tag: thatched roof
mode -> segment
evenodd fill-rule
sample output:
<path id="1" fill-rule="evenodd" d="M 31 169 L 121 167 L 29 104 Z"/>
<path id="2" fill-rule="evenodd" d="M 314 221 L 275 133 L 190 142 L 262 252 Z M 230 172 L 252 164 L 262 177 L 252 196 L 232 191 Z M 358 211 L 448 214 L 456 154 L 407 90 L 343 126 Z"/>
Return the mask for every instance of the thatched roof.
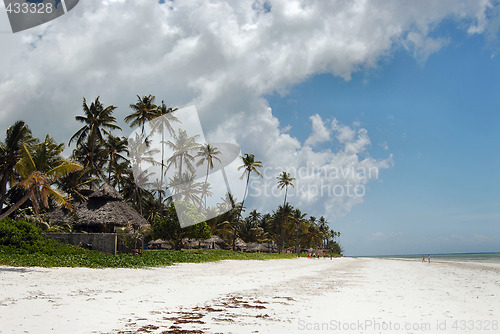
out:
<path id="1" fill-rule="evenodd" d="M 235 243 L 236 246 L 242 248 L 240 247 L 245 247 L 247 244 L 240 238 L 236 238 Z"/>
<path id="2" fill-rule="evenodd" d="M 226 243 L 221 237 L 216 235 L 212 235 L 212 237 L 208 239 L 202 240 L 206 243 L 211 243 L 213 242 L 219 244 L 224 244 Z"/>
<path id="3" fill-rule="evenodd" d="M 124 199 L 122 196 L 115 188 L 108 184 L 104 184 L 104 185 L 100 187 L 97 191 L 93 192 L 89 197 L 89 199 L 93 198 L 94 199 L 102 200 L 115 201 L 123 201 Z"/>
<path id="4" fill-rule="evenodd" d="M 244 246 L 244 250 L 250 252 L 269 252 L 273 248 L 271 244 L 269 243 L 261 243 L 251 242 L 253 243 L 248 243 Z"/>
<path id="5" fill-rule="evenodd" d="M 147 225 L 148 223 L 138 212 L 129 205 L 123 201 L 123 197 L 111 186 L 105 183 L 101 188 L 90 195 L 88 201 L 81 203 L 73 203 L 73 212 L 60 208 L 53 211 L 50 217 L 52 222 L 59 223 L 70 223 L 76 225 L 104 225 L 112 227 L 115 226 L 125 226 L 130 223 L 135 227 Z"/>

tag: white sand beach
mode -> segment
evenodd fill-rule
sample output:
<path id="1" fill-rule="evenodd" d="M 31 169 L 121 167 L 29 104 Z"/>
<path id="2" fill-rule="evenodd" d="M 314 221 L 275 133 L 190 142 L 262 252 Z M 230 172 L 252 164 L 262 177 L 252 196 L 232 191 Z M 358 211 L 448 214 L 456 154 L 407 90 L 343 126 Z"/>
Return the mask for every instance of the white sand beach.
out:
<path id="1" fill-rule="evenodd" d="M 302 258 L 290 260 L 248 261 L 222 261 L 217 263 L 183 264 L 165 268 L 141 269 L 29 268 L 0 267 L 0 333 L 323 333 L 498 333 L 500 316 L 500 264 L 450 263 L 443 262 L 423 263 L 419 261 L 363 258 L 314 259 Z"/>

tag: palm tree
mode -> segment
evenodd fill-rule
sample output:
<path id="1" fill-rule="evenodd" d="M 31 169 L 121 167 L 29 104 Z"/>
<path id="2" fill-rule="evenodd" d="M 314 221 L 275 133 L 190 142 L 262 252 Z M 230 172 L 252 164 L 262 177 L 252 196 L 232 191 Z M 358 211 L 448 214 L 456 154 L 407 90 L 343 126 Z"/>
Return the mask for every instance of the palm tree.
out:
<path id="1" fill-rule="evenodd" d="M 121 190 L 126 192 L 132 200 L 133 206 L 137 208 L 142 215 L 142 205 L 141 194 L 145 194 L 145 191 L 140 190 L 139 188 L 144 188 L 153 184 L 153 177 L 155 173 L 150 172 L 148 167 L 143 170 L 143 163 L 149 164 L 153 166 L 157 164 L 157 162 L 153 156 L 160 151 L 149 147 L 148 143 L 144 139 L 144 135 L 135 134 L 135 139 L 131 138 L 128 139 L 128 155 L 130 159 L 131 169 L 126 171 L 126 179 Z"/>
<path id="2" fill-rule="evenodd" d="M 184 201 L 193 203 L 195 206 L 200 207 L 202 203 L 200 196 L 203 190 L 203 183 L 199 182 L 195 182 L 195 175 L 185 172 L 180 177 L 177 173 L 174 177 L 170 179 L 170 186 L 173 191 L 174 198 L 179 201 Z"/>
<path id="3" fill-rule="evenodd" d="M 175 133 L 175 132 L 172 126 L 172 122 L 177 122 L 181 123 L 179 119 L 172 114 L 177 108 L 166 107 L 166 106 L 163 100 L 160 107 L 158 107 L 156 112 L 155 117 L 151 122 L 152 129 L 150 134 L 157 133 L 161 133 L 161 171 L 159 183 L 159 188 L 163 188 L 164 180 L 164 169 L 165 165 L 164 158 L 164 153 L 165 137 L 164 139 L 165 130 L 166 128 L 169 133 L 172 137 Z M 163 204 L 162 197 L 165 191 L 160 191 L 158 194 L 158 201 L 160 207 Z"/>
<path id="4" fill-rule="evenodd" d="M 92 177 L 89 168 L 84 168 L 76 172 L 71 173 L 57 180 L 57 188 L 63 191 L 67 194 L 73 199 L 77 201 L 82 202 L 87 200 L 92 191 L 93 186 L 99 184 L 99 179 Z"/>
<path id="5" fill-rule="evenodd" d="M 156 117 L 157 113 L 158 107 L 154 104 L 155 96 L 150 95 L 141 97 L 137 94 L 138 101 L 134 104 L 130 104 L 130 108 L 135 112 L 125 117 L 125 122 L 127 123 L 131 122 L 130 127 L 141 126 L 142 130 L 142 135 L 144 135 L 144 127 L 146 123 Z"/>
<path id="6" fill-rule="evenodd" d="M 322 234 L 322 239 L 325 241 L 322 241 L 322 248 L 325 248 L 328 240 L 328 233 L 329 229 L 327 219 L 323 216 L 322 215 L 319 219 L 319 229 Z"/>
<path id="7" fill-rule="evenodd" d="M 94 146 L 93 153 L 91 146 L 87 143 L 83 143 L 79 146 L 73 150 L 71 158 L 82 164 L 88 172 L 89 176 L 94 176 L 97 181 L 101 179 L 105 179 L 105 165 L 108 157 L 105 151 L 104 143 L 100 142 Z M 91 185 L 92 187 L 100 182 L 93 182 Z"/>
<path id="8" fill-rule="evenodd" d="M 215 159 L 221 163 L 221 160 L 216 156 L 222 153 L 216 147 L 211 145 L 207 143 L 207 144 L 200 146 L 200 150 L 196 156 L 201 158 L 200 159 L 197 164 L 197 166 L 202 166 L 206 161 L 207 165 L 205 183 L 205 187 L 208 191 L 208 184 L 207 184 L 209 172 L 211 170 L 215 167 L 213 163 Z M 206 203 L 207 195 L 205 192 L 202 196 L 202 200 L 204 199 L 205 210 L 206 208 Z"/>
<path id="9" fill-rule="evenodd" d="M 23 121 L 17 121 L 16 123 L 7 129 L 5 141 L 0 143 L 0 175 L 1 179 L 0 184 L 0 213 L 1 213 L 5 199 L 5 195 L 7 191 L 7 184 L 10 183 L 10 185 L 14 184 L 15 169 L 14 168 L 20 158 L 20 150 L 23 144 L 32 142 L 35 140 L 32 136 L 31 130 L 29 128 Z"/>
<path id="10" fill-rule="evenodd" d="M 64 150 L 64 144 L 56 144 L 54 140 L 47 135 L 43 142 L 35 145 L 30 146 L 25 143 L 21 148 L 21 159 L 17 162 L 15 169 L 22 179 L 15 186 L 23 189 L 27 192 L 24 197 L 0 216 L 0 220 L 6 217 L 19 208 L 25 202 L 30 198 L 35 212 L 40 219 L 39 208 L 41 204 L 47 208 L 49 205 L 49 198 L 53 200 L 58 206 L 64 206 L 69 209 L 71 208 L 65 196 L 51 186 L 58 180 L 72 172 L 82 169 L 81 165 L 64 159 L 60 156 Z"/>
<path id="11" fill-rule="evenodd" d="M 322 233 L 320 230 L 318 225 L 314 223 L 311 223 L 308 228 L 307 232 L 304 236 L 305 242 L 308 247 L 319 248 L 322 242 Z"/>
<path id="12" fill-rule="evenodd" d="M 194 160 L 193 151 L 199 148 L 199 144 L 195 141 L 198 139 L 199 135 L 189 136 L 185 130 L 178 129 L 178 135 L 174 134 L 174 141 L 169 141 L 166 143 L 174 152 L 171 158 L 167 159 L 167 169 L 173 165 L 178 168 L 178 176 L 183 174 L 182 170 L 183 162 L 192 174 L 195 170 L 192 164 Z"/>
<path id="13" fill-rule="evenodd" d="M 211 187 L 210 183 L 204 182 L 206 183 L 202 183 L 201 188 L 201 202 L 203 205 L 204 210 L 206 211 L 207 209 L 206 201 L 207 197 L 209 197 L 213 196 L 213 192 L 211 190 L 212 187 Z M 204 202 L 203 200 L 204 198 Z"/>
<path id="14" fill-rule="evenodd" d="M 151 123 L 152 127 L 152 132 L 158 132 L 163 133 L 165 127 L 169 133 L 169 134 L 173 136 L 175 132 L 171 124 L 175 122 L 181 123 L 181 121 L 176 117 L 173 114 L 174 111 L 178 110 L 178 108 L 172 108 L 165 105 L 164 101 L 162 101 L 160 106 L 158 106 L 155 112 Z"/>
<path id="15" fill-rule="evenodd" d="M 77 146 L 87 145 L 89 153 L 87 166 L 89 166 L 93 169 L 96 165 L 96 147 L 104 142 L 103 133 L 111 136 L 110 130 L 122 130 L 116 123 L 116 119 L 111 115 L 116 108 L 117 107 L 111 105 L 106 107 L 99 101 L 99 96 L 89 105 L 88 106 L 84 97 L 83 102 L 83 106 L 84 116 L 76 116 L 75 119 L 79 122 L 84 123 L 84 126 L 71 137 L 69 144 L 76 140 Z M 95 176 L 99 175 L 98 170 L 92 170 Z"/>
<path id="16" fill-rule="evenodd" d="M 238 200 L 230 193 L 228 191 L 214 209 L 217 214 L 212 219 L 207 222 L 211 228 L 211 229 L 214 234 L 218 235 L 227 240 L 233 239 L 234 244 L 234 234 L 235 229 L 238 229 L 238 224 L 233 223 L 237 218 L 241 209 L 241 202 L 236 201 Z"/>
<path id="17" fill-rule="evenodd" d="M 244 201 L 245 201 L 248 189 L 249 179 L 252 172 L 256 174 L 261 177 L 263 177 L 262 176 L 261 172 L 256 168 L 262 168 L 262 162 L 260 161 L 256 161 L 255 158 L 254 154 L 248 154 L 248 153 L 243 156 L 241 156 L 243 163 L 237 170 L 244 169 L 244 171 L 240 178 L 241 178 L 242 180 L 246 173 L 246 185 L 244 194 L 242 202 L 242 208 L 243 210 Z M 241 210 L 240 212 L 240 218 L 241 216 Z"/>
<path id="18" fill-rule="evenodd" d="M 107 168 L 108 170 L 108 184 L 111 180 L 111 173 L 116 170 L 116 169 L 121 160 L 122 161 L 128 162 L 128 160 L 123 153 L 127 153 L 128 143 L 128 139 L 124 137 L 120 138 L 119 137 L 109 136 L 106 141 L 104 147 L 105 154 L 107 155 L 108 159 L 107 158 L 108 164 Z"/>
<path id="19" fill-rule="evenodd" d="M 130 165 L 128 161 L 127 162 L 123 161 L 116 165 L 113 175 L 111 175 L 110 183 L 113 187 L 117 188 L 120 193 L 124 189 L 126 184 L 131 180 L 133 181 L 133 174 Z M 130 180 L 129 179 L 129 175 L 130 177 L 131 175 Z"/>
<path id="20" fill-rule="evenodd" d="M 262 217 L 262 214 L 258 212 L 258 211 L 254 209 L 249 214 L 248 219 L 253 222 L 259 225 L 260 227 L 260 221 Z"/>
<path id="21" fill-rule="evenodd" d="M 134 173 L 131 180 L 132 184 L 132 205 L 142 216 L 143 212 L 143 202 L 147 200 L 147 199 L 151 194 L 147 189 L 154 184 L 151 181 L 151 176 L 154 174 L 147 169 L 142 171 L 139 173 Z"/>
<path id="22" fill-rule="evenodd" d="M 256 160 L 254 154 L 249 154 L 247 153 L 243 156 L 241 156 L 243 164 L 237 170 L 244 169 L 244 171 L 240 178 L 243 179 L 246 173 L 246 185 L 240 211 L 238 216 L 238 220 L 241 219 L 242 212 L 248 189 L 249 179 L 252 172 L 256 174 L 262 178 L 262 175 L 258 168 L 262 168 L 262 161 Z M 234 229 L 233 244 L 233 250 L 235 250 L 236 228 Z"/>
<path id="23" fill-rule="evenodd" d="M 128 138 L 128 154 L 133 171 L 135 175 L 139 175 L 143 172 L 142 167 L 143 163 L 154 165 L 158 164 L 157 163 L 153 156 L 160 151 L 155 148 L 150 148 L 146 140 L 144 140 L 144 136 L 136 133 L 135 138 Z"/>
<path id="24" fill-rule="evenodd" d="M 295 209 L 292 213 L 292 218 L 295 223 L 295 252 L 298 253 L 299 237 L 299 227 L 304 224 L 305 220 L 305 218 L 307 215 L 306 213 L 302 213 L 300 209 Z"/>
<path id="25" fill-rule="evenodd" d="M 278 188 L 281 189 L 285 188 L 285 194 L 283 207 L 285 207 L 287 202 L 286 202 L 288 186 L 290 186 L 294 187 L 293 181 L 296 179 L 291 177 L 290 173 L 284 171 L 276 177 L 278 181 Z M 283 229 L 284 221 L 285 217 L 283 216 L 282 222 L 280 228 L 280 238 L 279 251 L 280 253 L 283 245 Z"/>

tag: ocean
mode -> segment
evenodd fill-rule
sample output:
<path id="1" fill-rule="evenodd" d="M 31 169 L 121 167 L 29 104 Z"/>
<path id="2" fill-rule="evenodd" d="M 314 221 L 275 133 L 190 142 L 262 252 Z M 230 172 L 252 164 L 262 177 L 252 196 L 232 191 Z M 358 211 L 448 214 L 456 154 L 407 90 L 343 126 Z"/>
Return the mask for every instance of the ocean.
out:
<path id="1" fill-rule="evenodd" d="M 500 253 L 456 253 L 452 254 L 430 254 L 431 260 L 442 261 L 465 262 L 493 263 L 500 263 Z M 397 258 L 412 259 L 421 260 L 423 255 L 427 261 L 427 259 L 429 254 L 415 254 L 413 255 L 404 255 L 382 256 L 377 256 L 384 258 Z"/>

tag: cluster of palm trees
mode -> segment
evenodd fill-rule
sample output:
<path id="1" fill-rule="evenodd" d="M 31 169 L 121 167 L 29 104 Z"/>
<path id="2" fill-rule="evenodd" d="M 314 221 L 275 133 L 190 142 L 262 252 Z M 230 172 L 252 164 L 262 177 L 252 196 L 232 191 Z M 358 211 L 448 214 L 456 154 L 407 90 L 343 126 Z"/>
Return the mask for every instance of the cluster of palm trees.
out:
<path id="1" fill-rule="evenodd" d="M 284 191 L 284 201 L 274 213 L 261 214 L 254 210 L 243 219 L 244 206 L 251 175 L 261 176 L 262 163 L 252 154 L 243 154 L 241 169 L 246 182 L 245 193 L 241 203 L 229 192 L 217 207 L 207 207 L 207 198 L 212 196 L 208 177 L 216 162 L 220 163 L 221 151 L 212 144 L 197 144 L 197 136 L 189 136 L 187 132 L 179 127 L 175 132 L 173 124 L 181 122 L 172 113 L 178 109 L 167 107 L 163 101 L 157 106 L 153 95 L 142 96 L 137 96 L 137 102 L 129 106 L 133 112 L 124 119 L 132 127 L 139 127 L 142 137 L 146 137 L 146 123 L 151 131 L 161 134 L 161 161 L 152 161 L 161 167 L 160 177 L 151 183 L 147 170 L 134 170 L 141 161 L 159 152 L 149 146 L 148 141 L 133 140 L 113 133 L 121 130 L 113 114 L 116 109 L 114 105 L 104 106 L 98 97 L 89 104 L 84 97 L 82 108 L 83 114 L 74 118 L 83 126 L 69 139 L 69 145 L 76 145 L 68 159 L 62 157 L 65 145 L 56 143 L 48 134 L 43 141 L 33 137 L 30 129 L 23 121 L 19 121 L 7 129 L 5 140 L 0 143 L 0 219 L 13 214 L 20 207 L 31 207 L 41 222 L 44 212 L 48 212 L 56 206 L 71 208 L 71 201 L 86 201 L 88 195 L 104 183 L 114 186 L 133 207 L 149 221 L 164 214 L 171 203 L 172 197 L 193 204 L 208 216 L 216 217 L 207 221 L 212 233 L 233 241 L 233 247 L 237 236 L 248 242 L 276 242 L 280 251 L 291 248 L 327 247 L 338 246 L 334 239 L 341 234 L 329 229 L 326 218 L 307 217 L 298 209 L 294 209 L 287 201 L 289 187 L 293 187 L 294 180 L 289 173 L 283 172 L 277 176 L 277 186 Z M 195 166 L 205 170 L 204 182 L 197 182 L 194 171 Z M 168 180 L 169 188 L 167 193 L 165 179 L 167 170 L 175 170 L 173 176 Z M 174 153 L 165 161 L 164 145 Z M 171 140 L 164 140 L 167 131 Z M 209 214 L 221 211 L 225 214 Z"/>
<path id="2" fill-rule="evenodd" d="M 30 129 L 23 121 L 19 121 L 7 129 L 5 141 L 0 144 L 0 175 L 1 179 L 0 208 L 3 208 L 4 204 L 9 204 L 8 208 L 0 214 L 0 219 L 7 217 L 29 200 L 32 208 L 40 221 L 41 208 L 49 209 L 51 202 L 60 206 L 71 207 L 67 198 L 55 185 L 57 181 L 70 174 L 83 169 L 79 163 L 65 159 L 61 155 L 64 150 L 64 145 L 56 143 L 48 134 L 43 141 L 33 137 Z"/>

